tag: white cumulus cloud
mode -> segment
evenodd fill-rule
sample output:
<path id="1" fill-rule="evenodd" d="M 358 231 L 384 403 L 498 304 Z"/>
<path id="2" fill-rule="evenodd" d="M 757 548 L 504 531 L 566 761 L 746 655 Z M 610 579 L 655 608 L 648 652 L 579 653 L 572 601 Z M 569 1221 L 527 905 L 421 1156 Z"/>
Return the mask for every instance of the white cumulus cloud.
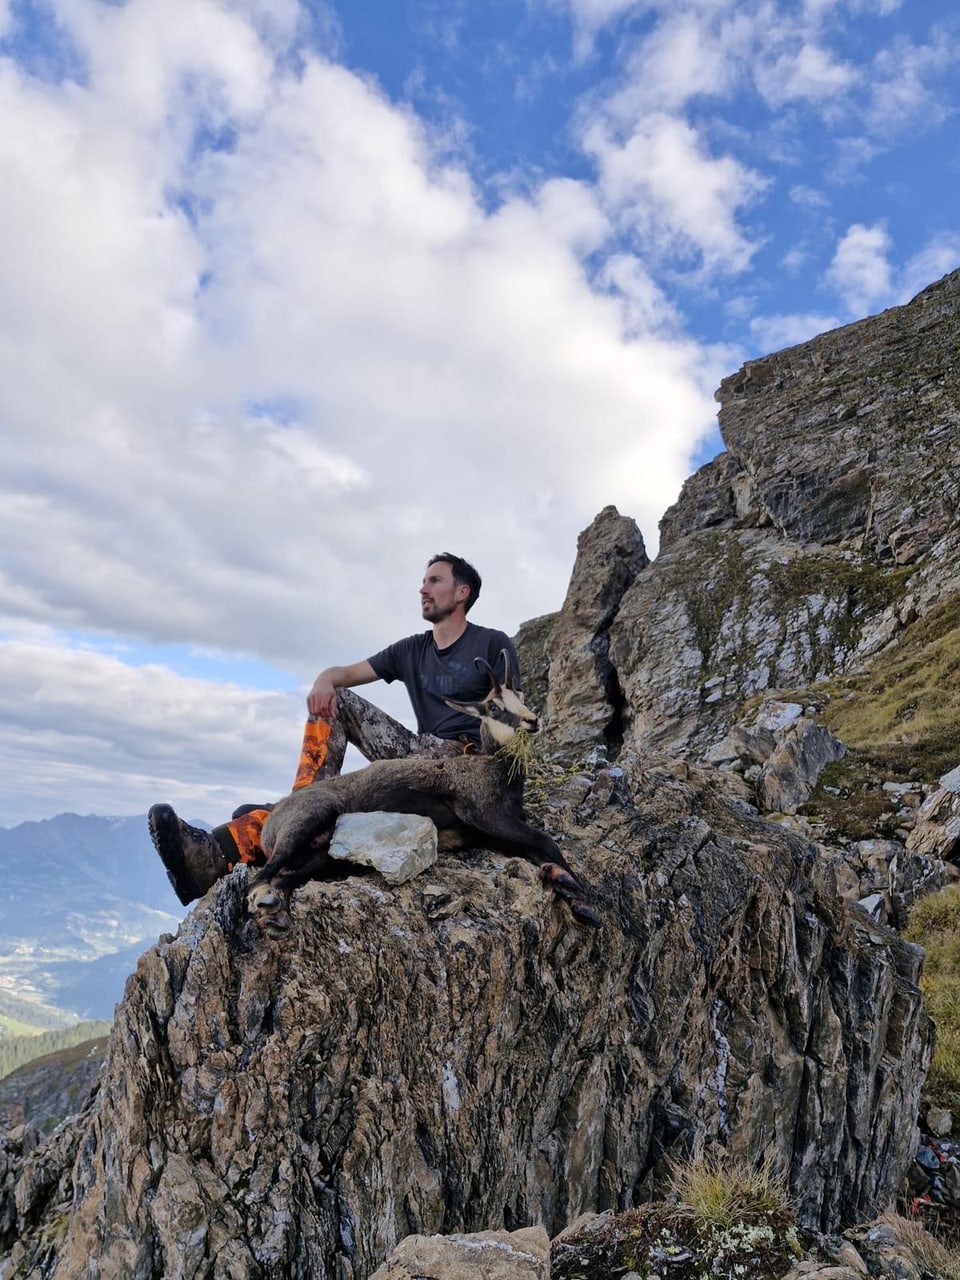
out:
<path id="1" fill-rule="evenodd" d="M 775 57 L 760 73 L 758 79 L 765 97 L 772 104 L 780 105 L 795 100 L 804 100 L 814 103 L 824 104 L 840 95 L 845 95 L 859 80 L 861 76 L 849 64 L 837 59 L 830 51 L 814 43 L 802 41 L 798 46 Z"/>
<path id="2" fill-rule="evenodd" d="M 826 274 L 827 282 L 836 290 L 852 316 L 860 316 L 892 300 L 893 285 L 889 255 L 892 244 L 890 236 L 885 227 L 878 224 L 870 226 L 858 223 L 849 228 L 839 242 Z"/>
<path id="3" fill-rule="evenodd" d="M 124 6 L 62 0 L 57 10 L 87 69 L 81 81 L 40 81 L 0 56 L 0 111 L 19 126 L 0 133 L 0 431 L 5 462 L 0 485 L 0 611 L 10 619 L 2 649 L 8 688 L 20 687 L 4 750 L 16 768 L 0 821 L 21 817 L 28 776 L 42 810 L 87 789 L 92 807 L 142 806 L 151 776 L 183 789 L 214 819 L 218 772 L 251 782 L 257 756 L 228 725 L 256 728 L 265 782 L 278 779 L 281 755 L 295 754 L 300 700 L 178 675 L 167 665 L 89 652 L 77 635 L 147 646 L 201 646 L 239 661 L 247 655 L 307 685 L 322 665 L 361 658 L 421 625 L 415 595 L 426 556 L 447 548 L 478 562 L 486 584 L 474 617 L 509 630 L 562 602 L 579 532 L 610 501 L 638 518 L 653 548 L 658 518 L 714 421 L 713 388 L 722 369 L 716 351 L 684 336 L 674 309 L 638 269 L 598 272 L 587 263 L 611 235 L 611 210 L 587 183 L 556 176 L 492 203 L 408 108 L 390 101 L 373 81 L 312 50 L 285 56 L 304 12 L 283 4 L 131 0 Z M 737 179 L 690 145 L 684 160 L 708 176 L 728 227 L 703 252 L 723 255 Z M 55 638 L 37 646 L 17 638 L 32 626 Z M 682 213 L 683 198 L 653 182 Z M 160 758 L 157 743 L 181 745 Z"/>
<path id="4" fill-rule="evenodd" d="M 741 271 L 749 262 L 756 246 L 737 222 L 738 212 L 764 189 L 766 180 L 728 155 L 713 156 L 689 122 L 669 115 L 649 114 L 622 141 L 595 122 L 586 129 L 582 144 L 598 165 L 601 191 L 605 204 L 634 229 L 642 243 L 691 261 L 709 271 Z"/>
<path id="5" fill-rule="evenodd" d="M 843 322 L 834 316 L 822 313 L 760 315 L 751 320 L 750 329 L 756 340 L 758 349 L 765 353 L 773 352 L 797 345 L 839 326 Z"/>

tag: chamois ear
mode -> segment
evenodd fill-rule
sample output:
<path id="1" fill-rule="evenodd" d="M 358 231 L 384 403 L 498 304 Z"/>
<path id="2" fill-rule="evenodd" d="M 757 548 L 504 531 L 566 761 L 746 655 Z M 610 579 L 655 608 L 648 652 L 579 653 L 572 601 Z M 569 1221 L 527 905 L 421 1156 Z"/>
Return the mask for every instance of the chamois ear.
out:
<path id="1" fill-rule="evenodd" d="M 446 705 L 452 709 L 461 713 L 478 718 L 483 719 L 487 711 L 487 709 L 484 703 L 461 703 L 445 698 L 443 700 Z"/>
<path id="2" fill-rule="evenodd" d="M 478 656 L 474 658 L 474 663 L 478 668 L 486 671 L 490 681 L 491 687 L 491 691 L 495 696 L 499 696 L 501 692 L 501 684 L 494 670 L 484 658 Z"/>

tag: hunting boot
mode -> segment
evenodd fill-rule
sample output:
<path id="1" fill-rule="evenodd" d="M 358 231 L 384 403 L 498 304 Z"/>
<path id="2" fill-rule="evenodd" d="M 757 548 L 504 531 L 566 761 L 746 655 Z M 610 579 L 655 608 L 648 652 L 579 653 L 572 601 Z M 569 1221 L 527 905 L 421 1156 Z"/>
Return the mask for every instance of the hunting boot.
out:
<path id="1" fill-rule="evenodd" d="M 200 897 L 219 879 L 241 862 L 257 868 L 265 863 L 260 840 L 262 828 L 273 806 L 269 804 L 247 804 L 234 811 L 231 820 L 208 833 L 181 820 L 168 804 L 153 805 L 148 814 L 148 824 L 152 840 L 179 900 L 186 905 Z M 346 748 L 346 735 L 341 725 L 310 717 L 305 726 L 294 791 L 322 778 L 339 775 Z"/>
<path id="2" fill-rule="evenodd" d="M 229 871 L 237 858 L 237 852 L 229 832 L 222 828 L 215 833 L 209 833 L 183 822 L 169 805 L 158 804 L 149 809 L 148 826 L 152 841 L 167 871 L 168 877 L 179 900 L 186 905 L 203 895 L 215 882 Z"/>

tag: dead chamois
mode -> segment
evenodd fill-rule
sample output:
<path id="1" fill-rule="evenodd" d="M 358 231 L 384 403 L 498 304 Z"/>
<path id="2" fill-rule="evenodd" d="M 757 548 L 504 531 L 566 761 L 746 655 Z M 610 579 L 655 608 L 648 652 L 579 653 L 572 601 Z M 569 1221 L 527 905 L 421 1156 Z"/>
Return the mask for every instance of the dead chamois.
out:
<path id="1" fill-rule="evenodd" d="M 483 701 L 463 704 L 446 700 L 450 707 L 481 720 L 481 754 L 434 758 L 408 758 L 377 761 L 356 772 L 317 781 L 292 793 L 277 804 L 263 827 L 261 843 L 268 860 L 248 894 L 248 906 L 256 922 L 271 936 L 283 936 L 291 926 L 288 907 L 291 891 L 312 879 L 324 879 L 334 865 L 327 852 L 338 816 L 345 813 L 394 812 L 420 815 L 433 819 L 448 848 L 452 832 L 456 843 L 491 848 L 527 859 L 539 867 L 542 882 L 567 904 L 577 922 L 599 928 L 600 919 L 586 901 L 586 892 L 553 839 L 524 821 L 522 800 L 524 774 L 517 758 L 508 752 L 517 731 L 539 732 L 539 721 L 516 690 L 506 651 L 502 652 L 506 675 L 502 685 L 488 663 L 479 658 L 474 661 L 489 674 L 491 688 Z"/>

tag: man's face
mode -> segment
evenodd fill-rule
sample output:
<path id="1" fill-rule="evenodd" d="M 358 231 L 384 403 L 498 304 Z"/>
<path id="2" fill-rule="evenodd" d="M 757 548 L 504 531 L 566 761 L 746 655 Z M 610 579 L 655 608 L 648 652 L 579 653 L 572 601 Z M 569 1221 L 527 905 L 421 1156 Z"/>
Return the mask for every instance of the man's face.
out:
<path id="1" fill-rule="evenodd" d="M 465 601 L 469 593 L 467 585 L 455 583 L 450 564 L 445 561 L 437 561 L 427 567 L 420 590 L 421 605 L 423 618 L 432 623 L 437 623 L 450 616 L 461 602 Z"/>

